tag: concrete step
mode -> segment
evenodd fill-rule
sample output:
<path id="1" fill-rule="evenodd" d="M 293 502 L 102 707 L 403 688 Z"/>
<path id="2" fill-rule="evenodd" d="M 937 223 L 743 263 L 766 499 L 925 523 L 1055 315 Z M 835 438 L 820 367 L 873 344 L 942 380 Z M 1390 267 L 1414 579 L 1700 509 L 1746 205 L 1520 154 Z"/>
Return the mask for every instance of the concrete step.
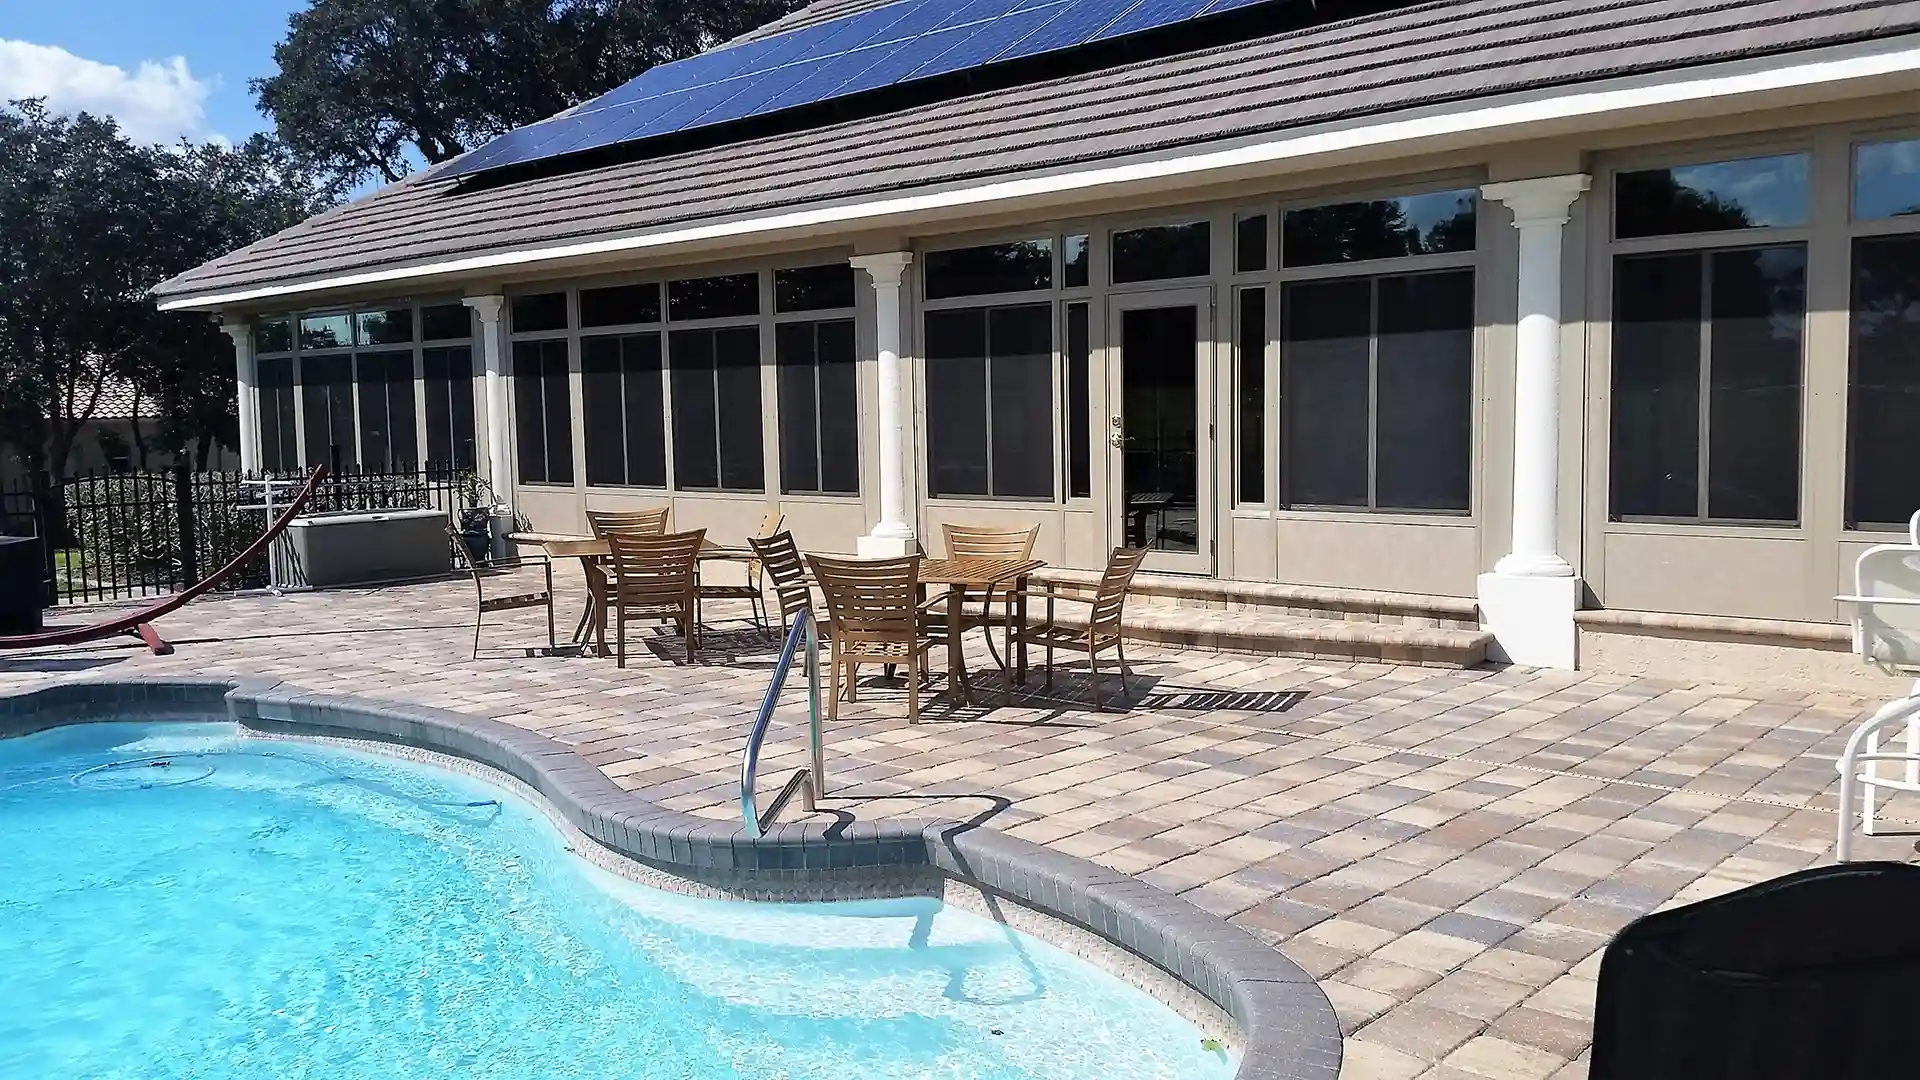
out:
<path id="1" fill-rule="evenodd" d="M 1477 604 L 1472 598 L 1355 590 L 1291 584 L 1221 580 L 1177 575 L 1138 573 L 1129 591 L 1129 611 L 1137 606 L 1239 612 L 1268 617 L 1405 626 L 1411 628 L 1477 631 L 1481 628 Z M 1051 581 L 1064 588 L 1091 589 L 1099 580 L 1098 572 L 1047 567 L 1035 575 L 1035 582 Z"/>
<path id="2" fill-rule="evenodd" d="M 1191 648 L 1326 660 L 1376 662 L 1466 669 L 1484 663 L 1494 636 L 1488 631 L 1354 620 L 1300 617 L 1243 610 L 1212 609 L 1136 603 L 1130 599 L 1122 618 L 1126 640 Z M 1056 609 L 1059 624 L 1084 628 L 1086 605 L 1061 603 Z M 1029 618 L 1037 618 L 1044 609 L 1044 600 L 1029 601 Z"/>

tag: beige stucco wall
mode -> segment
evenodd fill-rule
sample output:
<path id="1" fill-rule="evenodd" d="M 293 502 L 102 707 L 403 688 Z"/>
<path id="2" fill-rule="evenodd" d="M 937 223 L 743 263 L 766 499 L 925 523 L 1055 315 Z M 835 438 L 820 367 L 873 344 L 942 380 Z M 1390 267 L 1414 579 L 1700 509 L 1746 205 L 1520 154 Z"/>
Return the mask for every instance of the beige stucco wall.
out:
<path id="1" fill-rule="evenodd" d="M 1851 558 L 1879 536 L 1841 528 L 1847 337 L 1846 156 L 1853 137 L 1920 131 L 1911 94 L 1813 104 L 1701 110 L 1706 113 L 1483 147 L 1430 144 L 1415 157 L 1375 154 L 1321 169 L 1294 160 L 1178 192 L 1136 186 L 1125 197 L 1061 198 L 1040 211 L 951 213 L 936 226 L 812 237 L 736 248 L 719 263 L 644 254 L 598 259 L 591 273 L 664 278 L 839 259 L 856 252 L 933 249 L 1028 235 L 1093 234 L 1093 287 L 1073 294 L 1090 304 L 1093 498 L 1032 503 L 917 498 L 917 526 L 928 550 L 939 552 L 945 522 L 1042 524 L 1038 553 L 1052 563 L 1093 567 L 1122 535 L 1113 496 L 1116 454 L 1105 445 L 1106 420 L 1116 409 L 1115 360 L 1106 346 L 1108 300 L 1147 287 L 1105 287 L 1104 236 L 1116 226 L 1204 217 L 1213 223 L 1215 274 L 1167 285 L 1210 290 L 1215 302 L 1210 389 L 1220 403 L 1211 451 L 1213 504 L 1207 525 L 1220 542 L 1212 572 L 1241 579 L 1458 596 L 1473 596 L 1476 577 L 1506 553 L 1509 539 L 1517 237 L 1504 206 L 1481 201 L 1476 252 L 1464 262 L 1476 271 L 1472 510 L 1463 516 L 1373 515 L 1234 505 L 1231 486 L 1232 288 L 1252 279 L 1233 276 L 1227 252 L 1234 212 L 1265 207 L 1277 232 L 1282 205 L 1363 198 L 1578 171 L 1594 175 L 1594 191 L 1575 205 L 1564 237 L 1560 548 L 1586 581 L 1591 605 L 1829 623 L 1842 617 L 1831 596 L 1849 586 Z M 1638 524 L 1607 520 L 1610 309 L 1609 179 L 1618 167 L 1709 159 L 1781 147 L 1801 147 L 1814 153 L 1814 221 L 1804 233 L 1810 254 L 1802 440 L 1802 522 L 1781 528 Z M 858 317 L 861 496 L 849 499 L 627 491 L 585 487 L 583 425 L 574 424 L 577 483 L 571 488 L 519 485 L 516 506 L 537 530 L 580 532 L 587 506 L 672 502 L 676 525 L 744 533 L 770 506 L 781 509 L 804 547 L 846 552 L 878 516 L 872 299 L 863 279 Z M 904 326 L 912 433 L 924 432 L 918 262 L 908 273 Z M 470 283 L 467 292 L 546 288 L 565 277 L 549 269 Z M 777 418 L 769 368 L 764 386 L 768 486 L 777 490 Z M 907 476 L 915 492 L 925 490 L 924 454 L 916 451 Z M 1269 385 L 1277 380 L 1278 355 L 1269 355 Z M 577 350 L 573 360 L 576 418 L 579 394 Z"/>

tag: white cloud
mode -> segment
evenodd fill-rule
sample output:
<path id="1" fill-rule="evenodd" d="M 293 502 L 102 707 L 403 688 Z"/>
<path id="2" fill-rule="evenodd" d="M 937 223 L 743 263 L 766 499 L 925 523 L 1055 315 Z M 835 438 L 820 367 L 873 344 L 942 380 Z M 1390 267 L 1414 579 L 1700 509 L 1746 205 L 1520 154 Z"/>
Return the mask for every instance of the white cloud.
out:
<path id="1" fill-rule="evenodd" d="M 44 97 L 50 110 L 68 115 L 83 111 L 114 117 L 128 136 L 138 142 L 172 143 L 182 136 L 198 140 L 219 137 L 207 130 L 205 102 L 215 83 L 193 76 L 184 57 L 176 56 L 160 61 L 144 61 L 133 71 L 80 57 L 58 47 L 0 38 L 0 101 Z"/>

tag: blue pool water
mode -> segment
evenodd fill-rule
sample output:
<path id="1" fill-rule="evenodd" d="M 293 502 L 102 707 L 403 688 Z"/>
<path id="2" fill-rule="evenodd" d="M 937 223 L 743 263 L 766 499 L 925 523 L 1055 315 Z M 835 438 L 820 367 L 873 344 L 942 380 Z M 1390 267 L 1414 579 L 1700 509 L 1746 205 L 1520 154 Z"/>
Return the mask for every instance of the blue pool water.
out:
<path id="1" fill-rule="evenodd" d="M 443 770 L 313 745 L 245 738 L 231 725 L 82 725 L 0 743 L 0 1077 L 328 1080 L 484 1077 L 490 1080 L 891 1080 L 897 1078 L 1008 1080 L 1225 1080 L 1233 1063 L 1201 1046 L 1204 1034 L 1152 999 L 1074 957 L 986 920 L 924 900 L 768 906 L 699 900 L 645 888 L 588 866 L 531 806 L 496 787 Z"/>

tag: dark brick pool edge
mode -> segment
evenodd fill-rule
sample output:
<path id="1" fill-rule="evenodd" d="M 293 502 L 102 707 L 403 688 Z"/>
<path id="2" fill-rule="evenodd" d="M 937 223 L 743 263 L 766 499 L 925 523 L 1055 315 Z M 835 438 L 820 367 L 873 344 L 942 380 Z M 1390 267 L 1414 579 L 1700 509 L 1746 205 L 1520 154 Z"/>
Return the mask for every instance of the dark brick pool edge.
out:
<path id="1" fill-rule="evenodd" d="M 1173 895 L 1128 875 L 986 828 L 945 820 L 894 820 L 848 824 L 780 823 L 755 841 L 736 823 L 702 818 L 651 804 L 640 794 L 622 789 L 565 744 L 488 717 L 420 706 L 309 692 L 271 680 L 148 678 L 67 682 L 0 694 L 0 738 L 81 722 L 228 719 L 262 733 L 364 739 L 438 752 L 496 769 L 532 787 L 581 832 L 620 855 L 695 880 L 792 880 L 856 868 L 928 867 L 1096 934 L 1184 982 L 1229 1014 L 1240 1028 L 1242 1060 L 1236 1080 L 1336 1080 L 1342 1059 L 1338 1022 L 1326 995 L 1306 972 L 1255 937 Z"/>

